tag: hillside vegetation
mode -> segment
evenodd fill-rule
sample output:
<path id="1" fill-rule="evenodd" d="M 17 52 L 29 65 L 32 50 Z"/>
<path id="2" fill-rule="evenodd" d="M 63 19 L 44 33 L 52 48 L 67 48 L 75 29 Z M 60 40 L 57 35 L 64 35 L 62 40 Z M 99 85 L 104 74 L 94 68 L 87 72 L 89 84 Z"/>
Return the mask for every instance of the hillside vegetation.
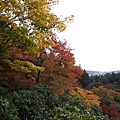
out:
<path id="1" fill-rule="evenodd" d="M 90 90 L 91 91 L 95 94 L 100 97 L 100 106 L 103 111 L 108 115 L 115 119 L 120 119 L 120 74 L 119 72 L 115 73 L 114 72 L 108 73 L 101 75 L 89 76 L 87 72 L 84 69 L 84 75 L 83 73 L 82 78 L 79 79 L 79 81 L 84 89 Z"/>
<path id="2" fill-rule="evenodd" d="M 67 40 L 60 40 L 57 36 L 57 32 L 61 32 L 65 30 L 68 23 L 72 22 L 74 16 L 70 16 L 63 18 L 58 16 L 51 12 L 52 5 L 58 4 L 58 0 L 16 0 L 1 0 L 0 3 L 0 69 L 0 119 L 3 120 L 105 120 L 120 119 L 119 106 L 120 97 L 118 85 L 119 81 L 114 73 L 112 79 L 105 79 L 105 77 L 98 79 L 90 77 L 79 66 L 75 65 L 75 60 L 74 55 L 71 48 L 67 44 Z"/>

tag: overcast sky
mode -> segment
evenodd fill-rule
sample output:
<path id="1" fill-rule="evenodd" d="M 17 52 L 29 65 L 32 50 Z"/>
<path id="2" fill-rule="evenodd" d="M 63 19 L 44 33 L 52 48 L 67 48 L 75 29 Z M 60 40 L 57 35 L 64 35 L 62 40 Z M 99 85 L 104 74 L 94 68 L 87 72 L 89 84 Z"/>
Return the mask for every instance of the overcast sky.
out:
<path id="1" fill-rule="evenodd" d="M 116 70 L 120 70 L 120 0 L 60 0 L 59 4 L 53 7 L 52 11 L 59 15 L 67 16 L 71 15 L 71 14 L 75 16 L 74 20 L 75 21 L 68 25 L 68 26 L 65 32 L 64 32 L 59 35 L 61 39 L 65 38 L 70 46 L 70 47 L 76 49 L 72 52 L 75 54 L 76 62 L 78 65 L 81 64 L 82 69 L 91 70 L 109 71 Z"/>

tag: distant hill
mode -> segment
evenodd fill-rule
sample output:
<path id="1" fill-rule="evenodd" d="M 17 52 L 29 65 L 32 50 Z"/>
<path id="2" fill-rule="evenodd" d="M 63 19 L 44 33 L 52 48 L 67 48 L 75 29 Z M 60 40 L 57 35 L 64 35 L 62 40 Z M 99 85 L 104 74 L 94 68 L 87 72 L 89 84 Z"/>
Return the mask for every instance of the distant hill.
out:
<path id="1" fill-rule="evenodd" d="M 120 73 L 120 70 L 112 71 L 106 71 L 108 72 L 104 71 L 98 71 L 86 70 L 87 73 L 91 76 L 91 75 L 95 76 L 96 75 L 100 75 L 108 73 L 112 73 L 112 72 L 116 73 Z"/>

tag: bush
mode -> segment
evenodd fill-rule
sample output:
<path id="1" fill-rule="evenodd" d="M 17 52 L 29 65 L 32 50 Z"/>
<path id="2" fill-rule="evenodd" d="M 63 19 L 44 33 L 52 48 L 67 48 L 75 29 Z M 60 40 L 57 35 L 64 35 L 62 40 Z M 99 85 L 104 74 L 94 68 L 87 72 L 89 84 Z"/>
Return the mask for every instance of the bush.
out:
<path id="1" fill-rule="evenodd" d="M 15 105 L 11 102 L 6 99 L 5 99 L 2 97 L 0 97 L 0 119 L 3 120 L 19 120 L 17 109 Z"/>
<path id="2" fill-rule="evenodd" d="M 34 87 L 28 90 L 20 90 L 20 91 L 14 91 L 14 92 L 11 92 L 6 89 L 2 88 L 0 89 L 0 92 L 2 96 L 2 98 L 4 98 L 4 101 L 6 100 L 8 100 L 12 102 L 4 102 L 5 104 L 7 104 L 5 107 L 8 111 L 10 108 L 12 108 L 13 111 L 14 111 L 14 107 L 16 106 L 18 108 L 18 115 L 20 120 L 110 120 L 108 119 L 108 116 L 104 115 L 98 108 L 94 107 L 90 109 L 88 108 L 87 104 L 84 102 L 84 100 L 81 98 L 80 97 L 73 97 L 66 93 L 64 95 L 61 95 L 58 99 L 55 99 L 54 91 L 53 88 L 51 88 L 50 86 L 34 86 Z M 3 117 L 5 117 L 4 119 L 1 120 L 18 120 L 17 113 L 14 113 L 14 112 L 9 112 L 9 114 L 7 114 L 7 112 L 5 112 L 6 114 L 2 114 Z M 8 119 L 6 118 L 6 114 L 9 116 L 9 114 L 14 114 L 14 117 L 12 119 Z M 9 107 L 7 108 L 7 105 L 9 106 L 11 105 L 11 107 L 9 108 Z M 14 117 L 16 116 L 16 119 L 14 119 Z M 8 103 L 11 103 L 11 104 L 8 105 Z M 3 103 L 0 101 L 0 103 Z M 14 103 L 14 105 L 12 103 Z M 2 106 L 1 108 L 3 108 Z M 15 110 L 16 112 L 17 110 Z"/>
<path id="3" fill-rule="evenodd" d="M 19 110 L 18 113 L 19 111 L 19 116 L 20 120 L 45 120 L 43 119 L 49 120 L 52 114 L 52 109 L 54 105 L 55 101 L 54 100 L 54 94 L 52 92 L 52 88 L 48 86 L 36 86 L 32 88 L 33 89 L 27 90 L 15 91 L 11 93 L 8 94 L 7 97 L 8 98 L 16 105 Z"/>
<path id="4" fill-rule="evenodd" d="M 61 106 L 57 107 L 54 109 L 55 113 L 54 118 L 53 116 L 53 120 L 80 120 L 80 110 L 75 106 L 71 106 L 68 104 L 64 105 L 66 106 Z"/>
<path id="5" fill-rule="evenodd" d="M 61 95 L 58 100 L 58 103 L 62 106 L 63 106 L 67 104 L 69 104 L 71 106 L 75 106 L 81 110 L 81 111 L 86 110 L 88 106 L 87 105 L 83 99 L 79 97 L 75 97 L 68 95 L 70 94 L 64 93 L 66 94 Z"/>
<path id="6" fill-rule="evenodd" d="M 55 108 L 55 114 L 53 120 L 110 120 L 108 116 L 103 114 L 102 110 L 101 112 L 97 107 L 94 107 L 90 109 L 88 108 L 86 103 L 80 98 L 76 97 L 73 97 L 67 94 L 65 94 L 61 96 L 60 97 L 58 100 L 59 106 Z"/>

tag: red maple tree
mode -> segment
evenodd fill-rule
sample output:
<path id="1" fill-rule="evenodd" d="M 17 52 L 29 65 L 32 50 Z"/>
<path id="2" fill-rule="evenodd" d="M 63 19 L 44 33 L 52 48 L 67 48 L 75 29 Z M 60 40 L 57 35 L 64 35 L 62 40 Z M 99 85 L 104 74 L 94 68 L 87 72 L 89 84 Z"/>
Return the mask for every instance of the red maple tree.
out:
<path id="1" fill-rule="evenodd" d="M 41 66 L 45 68 L 45 69 L 42 73 L 41 71 L 37 77 L 39 77 L 39 82 L 43 84 L 48 84 L 54 87 L 57 95 L 61 94 L 62 93 L 69 88 L 77 83 L 77 78 L 78 78 L 83 74 L 83 70 L 79 67 L 75 65 L 75 60 L 73 52 L 72 54 L 72 49 L 69 47 L 67 47 L 67 42 L 66 40 L 62 41 L 58 40 L 54 37 L 51 39 L 55 44 L 55 46 L 53 47 L 48 48 L 48 49 L 41 52 L 40 50 L 41 55 L 40 56 Z"/>

